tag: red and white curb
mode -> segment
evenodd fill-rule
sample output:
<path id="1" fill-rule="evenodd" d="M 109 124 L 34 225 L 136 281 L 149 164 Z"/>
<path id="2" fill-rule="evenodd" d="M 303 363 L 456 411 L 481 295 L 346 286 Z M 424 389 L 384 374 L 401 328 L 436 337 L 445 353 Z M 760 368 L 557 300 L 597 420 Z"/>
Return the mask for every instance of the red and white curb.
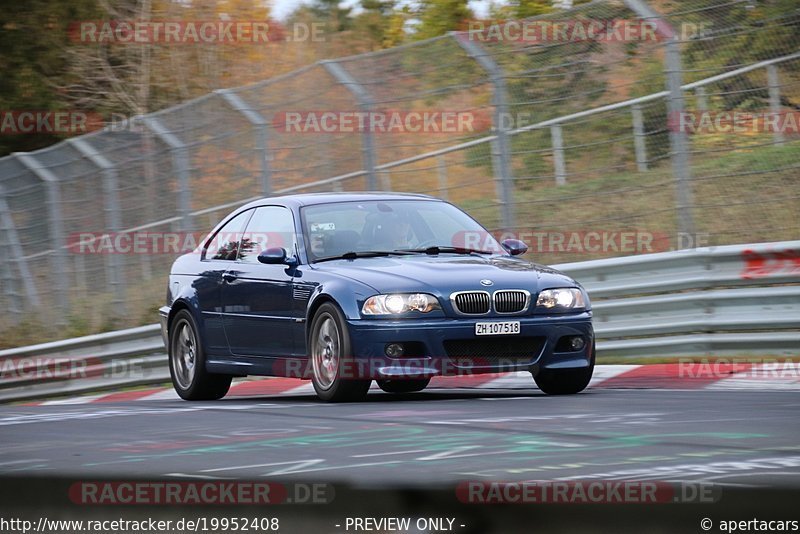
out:
<path id="1" fill-rule="evenodd" d="M 743 363 L 691 363 L 636 365 L 596 365 L 589 387 L 596 389 L 701 389 L 705 390 L 800 391 L 800 363 L 791 362 L 759 364 Z M 428 389 L 535 390 L 535 385 L 529 372 L 502 373 L 443 377 L 434 377 Z M 302 381 L 291 378 L 265 378 L 254 380 L 244 380 L 233 383 L 227 397 L 259 397 L 313 395 L 314 391 L 310 381 Z M 179 399 L 173 388 L 153 388 L 83 396 L 49 401 L 25 403 L 29 405 L 56 405 Z M 371 389 L 380 390 L 374 382 Z"/>

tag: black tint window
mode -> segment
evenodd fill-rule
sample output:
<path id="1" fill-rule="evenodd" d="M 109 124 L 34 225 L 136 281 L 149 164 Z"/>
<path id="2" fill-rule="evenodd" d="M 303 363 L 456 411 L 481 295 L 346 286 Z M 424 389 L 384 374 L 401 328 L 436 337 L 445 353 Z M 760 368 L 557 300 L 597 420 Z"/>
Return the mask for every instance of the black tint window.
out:
<path id="1" fill-rule="evenodd" d="M 222 227 L 208 243 L 206 251 L 206 258 L 218 260 L 235 260 L 237 256 L 242 239 L 245 226 L 253 211 L 249 210 L 236 216 Z"/>
<path id="2" fill-rule="evenodd" d="M 287 256 L 294 256 L 295 246 L 295 233 L 293 217 L 290 211 L 286 208 L 274 206 L 264 206 L 256 209 L 241 240 L 241 245 L 239 249 L 239 260 L 248 263 L 258 263 L 258 254 L 267 248 L 282 247 L 287 251 Z"/>

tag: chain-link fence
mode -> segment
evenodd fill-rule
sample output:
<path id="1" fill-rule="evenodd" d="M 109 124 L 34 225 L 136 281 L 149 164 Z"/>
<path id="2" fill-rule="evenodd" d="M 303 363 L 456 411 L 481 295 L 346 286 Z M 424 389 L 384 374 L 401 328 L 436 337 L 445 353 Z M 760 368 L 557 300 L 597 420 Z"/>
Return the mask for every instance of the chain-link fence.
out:
<path id="1" fill-rule="evenodd" d="M 0 159 L 0 242 L 6 252 L 0 260 L 3 344 L 152 322 L 163 297 L 166 273 L 177 252 L 164 236 L 206 231 L 233 208 L 252 198 L 286 192 L 385 190 L 429 193 L 459 204 L 493 231 L 519 237 L 530 244 L 529 258 L 546 264 L 708 245 L 795 239 L 800 235 L 798 111 L 800 107 L 800 9 L 788 1 L 696 0 L 657 3 L 660 14 L 640 0 L 600 1 L 530 20 L 477 24 L 472 29 L 383 51 L 323 62 L 254 85 L 222 91 L 41 150 Z M 350 127 L 341 117 L 358 115 L 397 119 L 400 127 Z M 103 248 L 102 234 L 132 237 L 125 250 Z M 415 129 L 407 125 L 411 116 L 432 118 Z M 133 235 L 150 243 L 137 252 Z M 51 335 L 43 327 L 67 322 Z"/>

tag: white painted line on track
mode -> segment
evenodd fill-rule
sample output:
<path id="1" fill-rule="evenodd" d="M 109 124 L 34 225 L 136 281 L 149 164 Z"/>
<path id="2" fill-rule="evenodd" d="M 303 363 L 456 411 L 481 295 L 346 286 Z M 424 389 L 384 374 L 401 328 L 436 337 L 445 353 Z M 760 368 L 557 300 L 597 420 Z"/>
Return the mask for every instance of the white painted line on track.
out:
<path id="1" fill-rule="evenodd" d="M 177 393 L 176 393 L 174 389 L 170 388 L 139 398 L 138 400 L 181 400 Z"/>
<path id="2" fill-rule="evenodd" d="M 41 405 L 53 406 L 58 405 L 75 405 L 92 403 L 96 400 L 107 396 L 109 393 L 101 393 L 103 394 L 90 395 L 77 397 L 73 397 L 64 399 L 53 400 L 42 402 Z"/>

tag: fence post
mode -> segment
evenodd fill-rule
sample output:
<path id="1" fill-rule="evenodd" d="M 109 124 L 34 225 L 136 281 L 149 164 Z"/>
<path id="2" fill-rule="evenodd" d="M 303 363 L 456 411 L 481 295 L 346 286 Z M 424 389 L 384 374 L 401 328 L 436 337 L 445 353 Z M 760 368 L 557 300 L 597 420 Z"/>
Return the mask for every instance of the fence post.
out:
<path id="1" fill-rule="evenodd" d="M 14 279 L 11 265 L 12 259 L 7 256 L 0 260 L 2 263 L 2 273 L 0 280 L 2 280 L 3 292 L 6 303 L 5 308 L 12 317 L 14 324 L 21 313 L 21 309 L 18 305 L 18 294 L 14 286 Z M 6 240 L 0 240 L 0 243 L 5 251 L 7 245 Z"/>
<path id="2" fill-rule="evenodd" d="M 642 19 L 654 21 L 656 31 L 665 38 L 665 49 L 664 64 L 668 97 L 668 118 L 678 117 L 685 112 L 685 103 L 682 87 L 682 66 L 679 37 L 668 21 L 655 11 L 642 0 L 625 0 L 625 4 Z M 693 198 L 691 187 L 691 174 L 688 145 L 688 134 L 673 127 L 670 131 L 671 160 L 676 189 L 677 219 L 678 230 L 682 235 L 694 235 Z"/>
<path id="3" fill-rule="evenodd" d="M 494 131 L 494 139 L 492 143 L 492 155 L 493 169 L 496 176 L 498 198 L 500 202 L 502 213 L 502 221 L 504 228 L 509 229 L 514 228 L 515 222 L 513 199 L 513 179 L 511 171 L 511 153 L 510 142 L 506 126 L 506 119 L 509 115 L 506 97 L 507 92 L 504 73 L 501 68 L 481 46 L 476 41 L 472 40 L 469 33 L 451 33 L 456 42 L 486 71 L 493 86 L 493 99 L 494 115 L 493 119 Z"/>
<path id="4" fill-rule="evenodd" d="M 557 185 L 566 185 L 566 167 L 564 155 L 563 142 L 562 128 L 560 124 L 554 124 L 551 128 L 551 138 L 553 153 L 555 180 Z"/>
<path id="5" fill-rule="evenodd" d="M 71 145 L 94 165 L 101 170 L 105 201 L 104 206 L 106 224 L 110 234 L 114 234 L 120 231 L 122 227 L 120 212 L 118 175 L 116 166 L 87 141 L 79 137 L 67 140 Z M 118 310 L 124 312 L 126 302 L 125 295 L 125 279 L 119 257 L 115 252 L 107 255 L 106 265 L 107 271 L 107 279 L 115 296 L 115 304 Z"/>
<path id="6" fill-rule="evenodd" d="M 438 184 L 439 196 L 446 201 L 449 200 L 448 189 L 448 177 L 446 164 L 443 156 L 439 155 L 437 158 Z"/>
<path id="7" fill-rule="evenodd" d="M 644 172 L 648 170 L 646 146 L 646 139 L 644 129 L 644 123 L 642 110 L 640 105 L 634 105 L 632 108 L 632 114 L 634 137 L 634 141 L 637 169 L 640 172 Z"/>
<path id="8" fill-rule="evenodd" d="M 11 276 L 8 286 L 9 289 L 13 280 L 13 273 L 11 272 L 11 265 L 16 264 L 18 274 L 29 303 L 31 307 L 38 307 L 40 303 L 37 291 L 22 248 L 5 196 L 5 191 L 0 185 L 0 228 L 4 236 L 3 249 L 7 252 L 3 254 L 6 267 L 5 271 Z M 16 291 L 11 291 L 12 296 L 16 294 Z"/>
<path id="9" fill-rule="evenodd" d="M 255 135 L 254 142 L 259 161 L 260 169 L 260 184 L 262 196 L 270 196 L 272 189 L 272 185 L 268 143 L 269 139 L 268 130 L 268 122 L 261 114 L 256 111 L 236 93 L 229 89 L 214 91 L 223 98 L 228 105 L 234 110 L 242 114 L 250 123 L 253 127 Z"/>
<path id="10" fill-rule="evenodd" d="M 704 86 L 700 86 L 695 89 L 695 97 L 696 101 L 697 111 L 703 113 L 708 111 L 708 102 L 706 90 Z"/>
<path id="11" fill-rule="evenodd" d="M 772 63 L 767 68 L 769 92 L 770 112 L 775 117 L 781 117 L 781 104 L 780 81 L 777 67 Z M 776 127 L 773 133 L 774 143 L 780 147 L 784 144 L 785 139 L 780 127 Z M 777 119 L 775 124 L 779 124 L 781 120 Z"/>
<path id="12" fill-rule="evenodd" d="M 68 282 L 66 268 L 66 245 L 63 231 L 64 223 L 61 209 L 62 205 L 59 180 L 54 174 L 40 164 L 32 154 L 14 153 L 18 160 L 38 178 L 44 182 L 46 188 L 49 235 L 52 244 L 53 250 L 50 256 L 51 264 L 51 272 L 54 279 L 53 290 L 54 288 L 56 308 L 60 311 L 56 320 L 58 324 L 64 324 L 66 320 L 66 315 L 68 304 Z"/>
<path id="13" fill-rule="evenodd" d="M 340 85 L 345 86 L 350 93 L 355 97 L 357 104 L 363 111 L 370 112 L 374 107 L 374 101 L 369 93 L 350 73 L 345 70 L 343 66 L 334 60 L 325 60 L 320 63 Z M 378 183 L 375 169 L 377 160 L 375 147 L 373 133 L 368 126 L 362 133 L 362 144 L 364 168 L 367 174 L 367 190 L 374 191 L 378 189 Z"/>
<path id="14" fill-rule="evenodd" d="M 387 192 L 392 192 L 392 183 L 391 172 L 387 170 L 383 170 L 379 172 L 380 180 L 381 190 Z"/>
<path id="15" fill-rule="evenodd" d="M 141 120 L 147 128 L 169 147 L 173 162 L 173 167 L 178 179 L 178 202 L 177 211 L 181 218 L 180 229 L 186 231 L 192 230 L 191 199 L 191 193 L 189 180 L 190 168 L 188 149 L 184 143 L 164 126 L 156 117 L 142 116 Z"/>

